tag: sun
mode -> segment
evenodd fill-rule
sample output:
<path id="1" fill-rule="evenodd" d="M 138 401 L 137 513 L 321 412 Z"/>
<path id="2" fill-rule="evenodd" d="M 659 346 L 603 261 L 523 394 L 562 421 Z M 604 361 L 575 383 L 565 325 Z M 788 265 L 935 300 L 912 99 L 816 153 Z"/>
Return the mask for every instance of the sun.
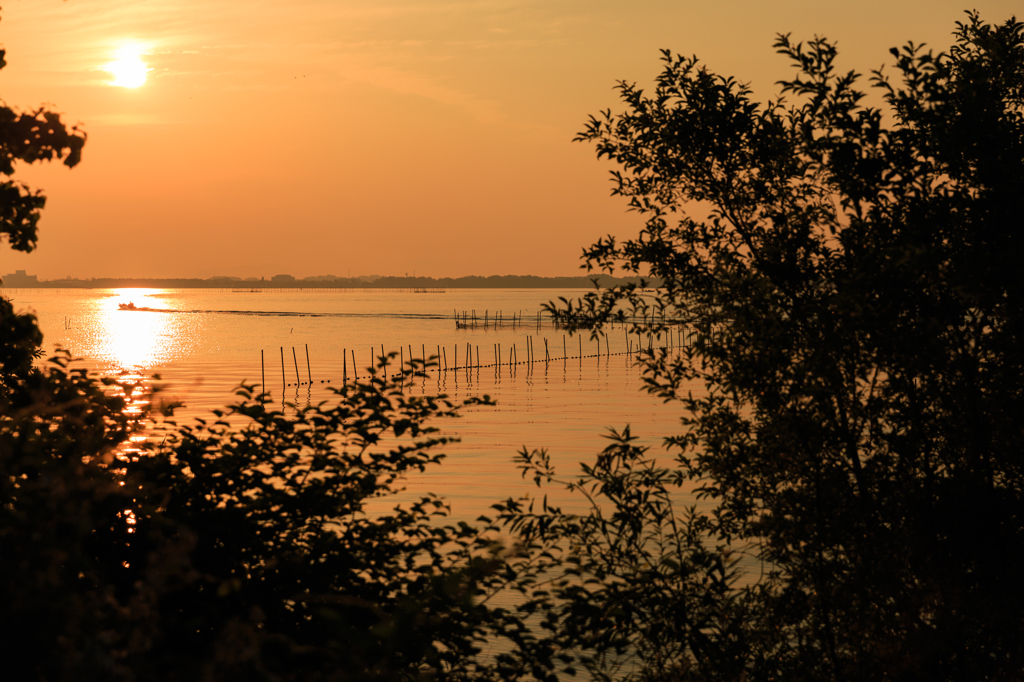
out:
<path id="1" fill-rule="evenodd" d="M 119 49 L 115 60 L 105 64 L 102 68 L 113 76 L 114 80 L 109 82 L 109 85 L 130 88 L 138 88 L 146 82 L 147 74 L 150 70 L 142 59 L 144 48 L 137 45 L 128 45 Z"/>

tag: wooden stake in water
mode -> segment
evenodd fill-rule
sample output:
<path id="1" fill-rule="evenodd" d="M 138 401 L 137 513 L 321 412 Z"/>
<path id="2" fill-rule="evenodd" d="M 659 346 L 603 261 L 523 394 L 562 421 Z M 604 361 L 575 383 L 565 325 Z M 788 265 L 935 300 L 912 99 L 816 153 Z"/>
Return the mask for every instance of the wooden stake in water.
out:
<path id="1" fill-rule="evenodd" d="M 280 347 L 281 362 L 282 376 L 282 387 L 283 393 L 286 386 L 285 370 L 284 363 L 283 351 L 283 347 Z"/>
<path id="2" fill-rule="evenodd" d="M 295 349 L 293 346 L 293 358 L 294 366 L 296 374 L 296 386 L 298 387 L 301 382 L 297 365 L 297 358 Z"/>
<path id="3" fill-rule="evenodd" d="M 261 394 L 266 392 L 265 367 L 264 349 L 261 349 L 261 376 L 262 380 L 261 389 Z"/>
<path id="4" fill-rule="evenodd" d="M 353 376 L 354 380 L 358 380 L 358 376 L 357 367 L 354 349 L 352 348 L 351 353 L 353 360 Z"/>
<path id="5" fill-rule="evenodd" d="M 309 384 L 312 385 L 311 373 L 309 357 L 308 348 L 308 342 L 305 347 L 307 362 L 307 375 L 309 380 Z"/>

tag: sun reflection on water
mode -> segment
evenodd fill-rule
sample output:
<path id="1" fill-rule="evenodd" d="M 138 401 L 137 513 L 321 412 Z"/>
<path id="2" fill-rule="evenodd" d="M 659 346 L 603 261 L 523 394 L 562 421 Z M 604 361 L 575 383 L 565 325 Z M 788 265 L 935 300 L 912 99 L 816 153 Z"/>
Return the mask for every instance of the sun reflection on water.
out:
<path id="1" fill-rule="evenodd" d="M 170 356 L 174 345 L 174 337 L 170 313 L 156 311 L 167 308 L 162 300 L 153 295 L 162 292 L 158 289 L 114 289 L 114 295 L 96 302 L 99 307 L 98 321 L 104 332 L 97 349 L 100 356 L 109 363 L 112 369 L 131 372 L 145 372 Z M 138 308 L 148 308 L 152 310 L 121 310 L 118 305 L 133 303 Z"/>
<path id="2" fill-rule="evenodd" d="M 90 355 L 99 359 L 107 366 L 102 373 L 114 379 L 123 387 L 135 386 L 124 391 L 127 398 L 126 413 L 139 416 L 149 408 L 152 398 L 154 370 L 174 357 L 180 342 L 173 312 L 166 312 L 167 305 L 158 294 L 164 293 L 161 289 L 133 289 L 112 290 L 112 295 L 96 300 L 94 314 L 96 334 Z M 146 435 L 135 435 L 122 454 L 130 456 Z M 124 310 L 121 305 L 133 304 L 134 309 Z"/>

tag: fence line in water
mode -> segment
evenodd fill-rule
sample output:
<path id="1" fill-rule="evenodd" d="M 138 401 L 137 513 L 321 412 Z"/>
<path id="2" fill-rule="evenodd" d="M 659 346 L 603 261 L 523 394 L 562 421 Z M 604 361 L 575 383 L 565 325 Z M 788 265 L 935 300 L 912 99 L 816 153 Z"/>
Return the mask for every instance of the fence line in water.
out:
<path id="1" fill-rule="evenodd" d="M 389 375 L 411 376 L 411 369 L 405 369 L 407 363 L 405 352 L 408 347 L 408 361 L 424 363 L 414 371 L 428 374 L 437 373 L 439 378 L 449 372 L 523 366 L 530 368 L 539 363 L 563 362 L 565 369 L 569 359 L 578 359 L 581 367 L 584 359 L 632 355 L 640 359 L 644 353 L 653 355 L 656 350 L 671 350 L 691 347 L 700 333 L 688 326 L 668 327 L 663 334 L 636 334 L 636 342 L 626 330 L 624 350 L 611 352 L 609 334 L 591 340 L 596 343 L 596 353 L 584 353 L 583 335 L 578 335 L 578 355 L 568 355 L 567 335 L 562 334 L 563 356 L 553 356 L 547 337 L 542 337 L 544 345 L 543 355 L 539 357 L 535 345 L 535 336 L 526 335 L 523 360 L 519 356 L 516 342 L 503 353 L 500 343 L 493 343 L 490 361 L 482 360 L 479 346 L 467 342 L 464 351 L 464 364 L 458 364 L 459 343 L 453 347 L 453 362 L 449 367 L 446 346 L 436 345 L 437 354 L 426 356 L 426 344 L 421 344 L 421 352 L 418 358 L 414 354 L 412 344 L 400 346 L 398 351 L 386 353 L 384 344 L 380 344 L 380 353 L 376 355 L 376 345 L 370 348 L 371 363 L 363 372 L 363 379 L 371 376 L 370 367 L 377 368 L 378 362 L 383 361 L 383 366 L 378 369 L 387 379 L 392 361 L 397 360 L 399 369 Z M 285 368 L 285 347 L 280 347 L 282 382 L 282 394 L 286 388 L 314 385 L 315 381 L 312 377 L 308 344 L 304 344 L 308 378 L 301 380 L 295 347 L 291 347 L 296 380 L 293 384 L 287 381 Z M 355 349 L 343 348 L 341 384 L 360 380 Z M 261 349 L 261 366 L 262 386 L 267 390 L 264 396 L 271 395 L 266 380 L 266 360 Z M 320 384 L 332 384 L 332 378 L 318 380 Z M 713 339 L 719 330 L 712 328 L 708 335 Z M 347 364 L 351 353 L 351 377 Z"/>
<path id="2" fill-rule="evenodd" d="M 539 331 L 546 327 L 554 329 L 565 329 L 569 326 L 553 318 L 548 310 L 539 310 L 531 314 L 528 322 L 524 324 L 523 310 L 512 311 L 508 317 L 502 309 L 495 310 L 485 309 L 482 313 L 476 309 L 462 310 L 453 309 L 453 318 L 457 329 L 465 330 L 510 327 L 514 330 L 527 324 Z M 607 321 L 613 330 L 615 324 L 648 326 L 657 323 L 669 327 L 677 327 L 682 324 L 679 320 L 656 315 L 639 315 L 633 314 L 615 318 Z M 581 326 L 595 322 L 595 318 L 581 314 L 575 321 Z"/>

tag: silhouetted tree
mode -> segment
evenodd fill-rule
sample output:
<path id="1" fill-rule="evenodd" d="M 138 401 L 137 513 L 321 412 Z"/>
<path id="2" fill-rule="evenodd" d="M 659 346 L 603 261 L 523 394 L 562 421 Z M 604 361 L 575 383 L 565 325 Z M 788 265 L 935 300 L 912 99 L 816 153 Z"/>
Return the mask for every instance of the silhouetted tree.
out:
<path id="1" fill-rule="evenodd" d="M 659 461 L 622 433 L 572 487 L 595 501 L 592 515 L 575 516 L 510 500 L 502 510 L 506 521 L 536 547 L 557 553 L 549 569 L 570 565 L 571 574 L 533 604 L 547 611 L 552 646 L 579 654 L 596 673 L 641 679 L 782 679 L 849 680 L 1020 679 L 1024 670 L 1024 346 L 1022 340 L 1024 228 L 1024 31 L 1016 19 L 991 27 L 971 11 L 947 54 L 935 54 L 914 43 L 893 51 L 896 79 L 879 69 L 869 79 L 885 106 L 867 107 L 855 74 L 835 70 L 836 47 L 823 38 L 800 44 L 780 35 L 775 47 L 794 62 L 797 76 L 781 84 L 785 98 L 759 104 L 745 84 L 713 74 L 694 59 L 664 53 L 664 68 L 650 94 L 626 82 L 618 86 L 626 112 L 594 117 L 578 139 L 595 143 L 598 155 L 616 161 L 615 189 L 646 222 L 639 237 L 620 243 L 609 236 L 584 252 L 588 269 L 650 275 L 665 283 L 652 294 L 627 285 L 552 306 L 565 321 L 596 319 L 599 325 L 633 309 L 647 316 L 634 332 L 676 334 L 682 324 L 703 331 L 688 348 L 644 355 L 648 391 L 683 406 L 683 432 L 666 440 L 675 464 Z M 542 483 L 554 476 L 543 452 L 522 453 L 522 465 Z M 696 494 L 697 507 L 680 506 L 684 490 Z"/>

